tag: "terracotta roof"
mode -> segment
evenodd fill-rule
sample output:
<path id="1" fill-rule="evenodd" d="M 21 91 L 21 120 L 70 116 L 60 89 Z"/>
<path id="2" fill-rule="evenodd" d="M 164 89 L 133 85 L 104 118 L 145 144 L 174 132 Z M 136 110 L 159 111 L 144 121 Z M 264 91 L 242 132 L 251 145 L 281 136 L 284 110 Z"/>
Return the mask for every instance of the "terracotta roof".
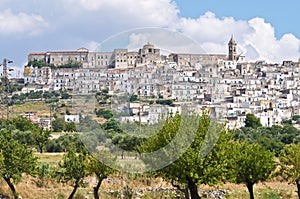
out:
<path id="1" fill-rule="evenodd" d="M 47 53 L 44 52 L 30 52 L 29 55 L 43 55 Z"/>

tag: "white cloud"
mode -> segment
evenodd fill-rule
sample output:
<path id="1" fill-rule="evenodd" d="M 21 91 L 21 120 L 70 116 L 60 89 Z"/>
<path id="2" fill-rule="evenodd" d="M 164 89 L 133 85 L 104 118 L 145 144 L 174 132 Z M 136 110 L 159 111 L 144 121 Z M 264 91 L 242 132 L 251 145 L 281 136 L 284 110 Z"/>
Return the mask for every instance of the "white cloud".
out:
<path id="1" fill-rule="evenodd" d="M 109 49 L 102 41 L 110 35 L 114 35 L 121 31 L 147 27 L 161 27 L 179 31 L 192 40 L 187 40 L 177 37 L 165 36 L 164 33 L 155 34 L 149 30 L 151 36 L 147 36 L 147 32 L 131 32 L 131 36 L 127 45 L 123 43 L 122 47 L 128 47 L 134 49 L 140 48 L 144 43 L 149 42 L 159 45 L 166 51 L 181 52 L 188 51 L 197 53 L 199 52 L 218 53 L 227 54 L 227 45 L 232 33 L 238 44 L 238 52 L 245 54 L 248 60 L 264 59 L 273 62 L 280 62 L 287 59 L 296 60 L 300 57 L 299 49 L 300 45 L 300 40 L 292 34 L 285 34 L 280 38 L 276 38 L 275 33 L 275 29 L 272 25 L 261 18 L 255 18 L 247 20 L 238 20 L 232 17 L 219 17 L 215 14 L 211 12 L 207 12 L 196 18 L 180 17 L 179 13 L 180 11 L 174 0 L 69 0 L 46 1 L 44 2 L 34 0 L 22 1 L 3 0 L 0 4 L 1 8 L 12 8 L 0 12 L 0 35 L 10 35 L 10 42 L 7 41 L 7 37 L 2 37 L 2 43 L 6 43 L 17 42 L 14 44 L 20 46 L 19 35 L 35 35 L 42 33 L 39 42 L 35 43 L 34 49 L 46 49 L 50 47 L 52 49 L 74 49 L 74 46 L 85 44 L 92 51 L 100 49 Z M 27 42 L 27 45 L 25 40 L 23 45 L 32 46 L 32 40 Z M 108 45 L 114 47 L 118 42 L 111 41 Z M 30 14 L 34 12 L 39 14 Z M 45 21 L 47 20 L 51 26 Z M 46 29 L 50 31 L 42 31 Z M 37 38 L 33 38 L 35 42 Z M 201 45 L 202 49 L 197 45 Z"/>
<path id="2" fill-rule="evenodd" d="M 150 41 L 151 41 L 151 34 L 149 33 L 132 33 L 131 35 L 130 33 L 129 39 L 129 43 L 127 47 L 130 50 L 138 50 L 143 45 Z"/>
<path id="3" fill-rule="evenodd" d="M 253 60 L 262 59 L 271 62 L 281 62 L 282 60 L 291 59 L 295 61 L 300 57 L 299 49 L 300 45 L 300 40 L 292 34 L 285 34 L 279 40 L 275 36 L 275 28 L 269 23 L 265 22 L 265 20 L 261 18 L 253 18 L 248 21 L 236 20 L 231 17 L 226 17 L 220 18 L 216 17 L 214 13 L 208 12 L 196 19 L 188 18 L 181 18 L 181 22 L 175 26 L 185 34 L 190 36 L 200 43 L 205 50 L 210 53 L 227 53 L 227 44 L 232 34 L 233 34 L 238 44 L 239 53 L 247 55 L 248 60 Z"/>
<path id="4" fill-rule="evenodd" d="M 205 53 L 205 52 L 198 43 L 193 40 L 185 35 L 170 29 L 156 28 L 146 28 L 142 29 L 139 29 L 131 31 L 128 36 L 129 43 L 126 48 L 133 50 L 136 50 L 140 48 L 144 45 L 149 42 L 153 44 L 156 48 L 160 48 L 162 53 L 163 52 L 166 54 L 177 52 L 178 53 Z M 124 37 L 121 34 L 120 37 Z"/>
<path id="5" fill-rule="evenodd" d="M 88 51 L 95 52 L 100 51 L 100 43 L 99 43 L 95 41 L 91 41 L 86 44 L 86 48 L 90 50 Z"/>
<path id="6" fill-rule="evenodd" d="M 95 16 L 99 17 L 98 20 L 108 20 L 116 22 L 128 24 L 131 28 L 133 26 L 138 27 L 143 25 L 148 27 L 151 26 L 162 26 L 169 25 L 173 23 L 178 20 L 178 15 L 179 11 L 175 3 L 171 0 L 131 0 L 122 0 L 124 1 L 116 0 L 69 0 L 65 1 L 62 1 L 69 12 L 78 13 L 90 12 L 94 12 Z"/>
<path id="7" fill-rule="evenodd" d="M 40 15 L 22 13 L 15 14 L 9 9 L 8 9 L 1 12 L 0 13 L 0 34 L 4 35 L 15 34 L 22 34 L 35 35 L 39 33 L 41 31 L 48 26 L 48 25 Z"/>

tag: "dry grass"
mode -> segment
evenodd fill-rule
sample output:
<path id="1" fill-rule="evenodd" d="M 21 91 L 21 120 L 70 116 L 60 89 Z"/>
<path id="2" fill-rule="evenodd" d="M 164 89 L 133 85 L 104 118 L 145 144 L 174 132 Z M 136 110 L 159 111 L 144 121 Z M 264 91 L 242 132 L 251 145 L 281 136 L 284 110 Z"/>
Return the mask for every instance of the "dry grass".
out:
<path id="1" fill-rule="evenodd" d="M 49 104 L 45 104 L 44 102 L 26 102 L 26 103 L 14 106 L 14 115 L 17 116 L 21 114 L 24 114 L 24 112 L 32 111 L 36 111 L 38 115 L 38 116 L 43 117 L 50 116 L 50 113 Z"/>
<path id="2" fill-rule="evenodd" d="M 124 174 L 116 174 L 103 181 L 100 192 L 101 198 L 121 198 L 121 195 L 125 193 L 129 190 L 133 195 L 133 198 L 141 198 L 145 199 L 158 198 L 173 198 L 175 197 L 174 193 L 168 192 L 141 192 L 147 188 L 158 189 L 160 188 L 173 187 L 168 183 L 159 178 L 149 178 L 131 174 L 132 175 Z M 24 176 L 21 182 L 16 187 L 23 198 L 30 199 L 60 199 L 67 198 L 72 191 L 72 187 L 64 184 L 58 183 L 51 179 L 45 187 L 37 187 L 35 178 L 27 176 Z M 260 183 L 254 186 L 255 194 L 257 199 L 275 199 L 279 198 L 288 199 L 297 199 L 296 190 L 296 186 L 281 182 L 268 182 L 266 183 Z M 225 198 L 230 199 L 242 199 L 249 198 L 248 191 L 244 185 L 228 184 L 211 187 L 207 186 L 200 186 L 200 190 L 212 190 L 217 189 L 228 190 L 232 193 Z M 96 182 L 95 178 L 90 177 L 85 180 L 89 183 L 85 188 L 80 188 L 77 193 L 77 199 L 86 197 L 93 198 L 92 193 L 92 188 Z M 0 192 L 10 196 L 10 191 L 8 187 L 4 182 L 0 180 Z"/>
<path id="3" fill-rule="evenodd" d="M 38 161 L 42 163 L 49 163 L 51 165 L 57 165 L 58 162 L 62 160 L 64 153 L 41 153 L 43 154 L 39 153 L 35 153 L 35 156 L 38 157 Z"/>
<path id="4" fill-rule="evenodd" d="M 25 114 L 23 113 L 31 111 L 33 112 L 37 112 L 37 116 L 40 117 L 50 117 L 50 104 L 40 101 L 36 101 L 38 102 L 27 102 L 23 104 L 15 105 L 14 108 L 14 117 L 21 115 L 19 114 Z M 65 114 L 67 109 L 72 113 L 72 103 L 68 102 L 63 104 L 66 106 L 62 107 L 61 106 L 62 103 L 59 103 L 58 106 L 55 111 L 57 116 L 60 117 L 61 117 Z M 0 109 L 0 113 L 6 114 L 6 109 L 7 108 L 3 107 Z M 12 116 L 12 107 L 9 107 L 9 112 L 11 118 Z"/>

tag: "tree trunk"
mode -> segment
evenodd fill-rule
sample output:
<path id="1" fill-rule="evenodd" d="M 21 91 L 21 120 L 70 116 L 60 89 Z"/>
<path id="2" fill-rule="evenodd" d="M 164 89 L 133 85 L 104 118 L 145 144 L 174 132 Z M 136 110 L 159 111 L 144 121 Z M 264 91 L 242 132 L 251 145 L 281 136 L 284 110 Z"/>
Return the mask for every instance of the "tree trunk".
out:
<path id="1" fill-rule="evenodd" d="M 40 150 L 41 155 L 43 152 L 43 147 L 40 146 L 39 148 Z"/>
<path id="2" fill-rule="evenodd" d="M 297 190 L 298 198 L 300 199 L 300 179 L 298 179 L 296 180 Z"/>
<path id="3" fill-rule="evenodd" d="M 74 196 L 76 192 L 78 187 L 79 187 L 78 182 L 76 182 L 74 187 L 73 190 L 68 198 L 69 199 L 73 199 Z"/>
<path id="4" fill-rule="evenodd" d="M 13 184 L 10 180 L 10 178 L 3 177 L 6 182 L 11 190 L 13 194 L 13 197 L 16 199 L 18 199 L 18 195 L 15 188 Z"/>
<path id="5" fill-rule="evenodd" d="M 251 183 L 247 183 L 246 185 L 248 189 L 250 195 L 250 199 L 254 199 L 254 195 L 253 186 L 255 184 Z"/>
<path id="6" fill-rule="evenodd" d="M 198 193 L 198 189 L 196 183 L 189 179 L 188 182 L 188 188 L 190 192 L 191 199 L 199 199 L 201 198 Z"/>
<path id="7" fill-rule="evenodd" d="M 189 193 L 188 188 L 186 188 L 181 191 L 184 193 L 185 197 L 185 199 L 189 199 Z"/>
<path id="8" fill-rule="evenodd" d="M 189 199 L 189 196 L 188 188 L 187 184 L 185 188 L 182 188 L 178 185 L 174 183 L 174 180 L 171 180 L 171 182 L 172 186 L 176 188 L 180 191 L 184 193 L 185 197 L 185 199 Z"/>
<path id="9" fill-rule="evenodd" d="M 99 199 L 99 193 L 98 193 L 102 182 L 104 178 L 98 178 L 98 182 L 96 186 L 94 188 L 93 186 L 94 194 L 94 199 Z"/>

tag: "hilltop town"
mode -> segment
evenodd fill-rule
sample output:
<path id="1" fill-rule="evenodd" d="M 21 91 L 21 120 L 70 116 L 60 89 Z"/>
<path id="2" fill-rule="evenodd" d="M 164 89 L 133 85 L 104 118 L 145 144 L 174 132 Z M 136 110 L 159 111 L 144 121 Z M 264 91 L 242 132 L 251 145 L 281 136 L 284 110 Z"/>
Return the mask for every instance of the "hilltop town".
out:
<path id="1" fill-rule="evenodd" d="M 75 51 L 35 52 L 28 54 L 28 64 L 24 69 L 24 82 L 28 89 L 49 91 L 63 89 L 74 95 L 92 95 L 101 90 L 108 90 L 109 95 L 120 95 L 135 96 L 141 101 L 131 102 L 128 107 L 131 112 L 130 116 L 122 117 L 123 121 L 139 121 L 143 123 L 156 123 L 161 116 L 170 112 L 181 112 L 183 103 L 189 109 L 197 112 L 207 108 L 211 110 L 212 117 L 226 121 L 229 128 L 238 128 L 244 125 L 246 114 L 252 113 L 261 120 L 262 126 L 280 125 L 283 121 L 291 119 L 293 115 L 299 115 L 299 91 L 298 87 L 300 63 L 284 60 L 280 63 L 271 64 L 264 61 L 247 62 L 245 56 L 238 54 L 236 41 L 231 36 L 228 46 L 228 55 L 222 54 L 185 54 L 173 52 L 168 55 L 162 55 L 159 49 L 149 42 L 136 52 L 132 52 L 127 49 L 116 49 L 112 52 L 91 52 L 87 49 L 81 48 Z M 158 100 L 169 100 L 170 104 L 152 103 Z"/>

